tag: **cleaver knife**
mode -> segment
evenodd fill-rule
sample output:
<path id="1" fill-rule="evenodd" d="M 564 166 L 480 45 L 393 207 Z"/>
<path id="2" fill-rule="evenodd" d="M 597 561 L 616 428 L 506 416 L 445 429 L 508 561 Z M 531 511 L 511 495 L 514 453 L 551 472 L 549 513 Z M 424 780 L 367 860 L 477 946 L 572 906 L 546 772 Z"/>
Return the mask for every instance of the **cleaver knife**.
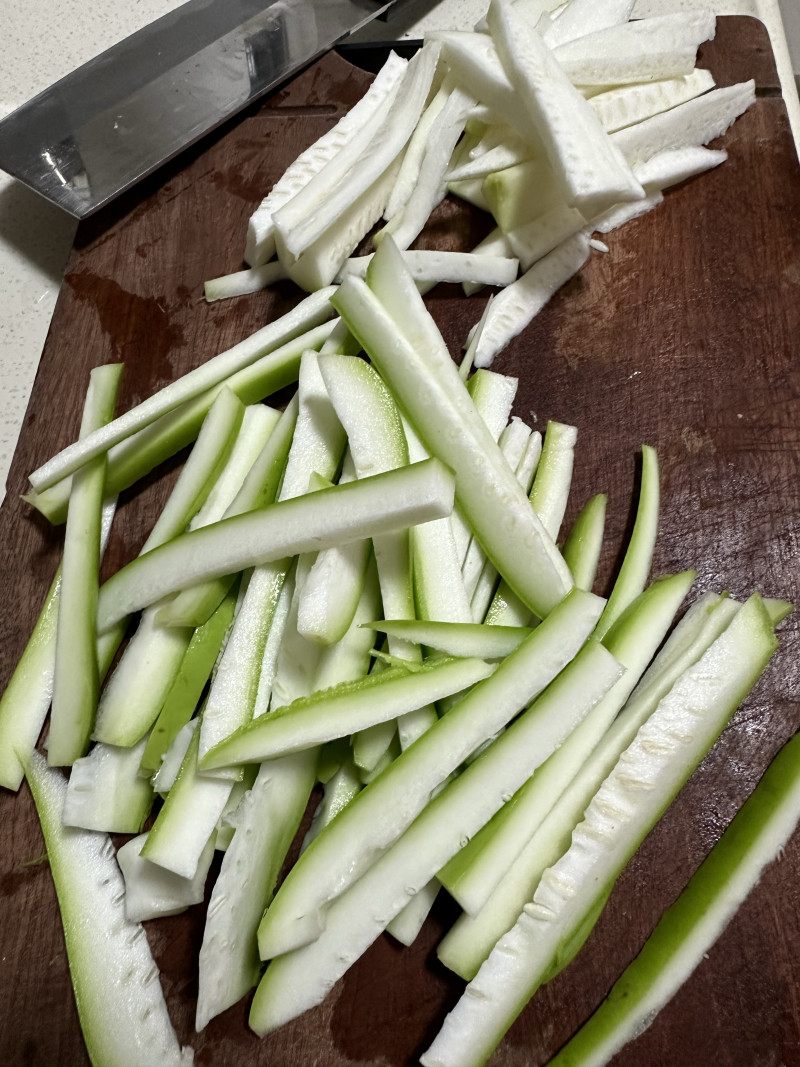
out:
<path id="1" fill-rule="evenodd" d="M 384 14 L 396 0 L 189 0 L 51 86 L 0 122 L 0 168 L 79 219 L 90 215 L 151 172 L 378 15 Z"/>

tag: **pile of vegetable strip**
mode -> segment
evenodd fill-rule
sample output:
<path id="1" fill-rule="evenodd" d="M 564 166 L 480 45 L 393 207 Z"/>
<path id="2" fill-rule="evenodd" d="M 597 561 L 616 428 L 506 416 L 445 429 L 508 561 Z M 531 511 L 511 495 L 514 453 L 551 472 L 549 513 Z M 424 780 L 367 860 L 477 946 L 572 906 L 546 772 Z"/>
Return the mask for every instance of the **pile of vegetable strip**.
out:
<path id="1" fill-rule="evenodd" d="M 622 868 L 706 753 L 762 672 L 776 647 L 775 629 L 791 605 L 754 594 L 742 603 L 722 591 L 691 598 L 693 571 L 649 580 L 659 518 L 659 461 L 645 444 L 635 526 L 607 600 L 591 592 L 604 540 L 605 497 L 589 499 L 562 541 L 577 429 L 552 421 L 543 436 L 511 414 L 517 382 L 485 366 L 589 255 L 590 236 L 658 203 L 663 188 L 723 159 L 700 146 L 723 131 L 752 99 L 752 85 L 709 92 L 710 78 L 694 68 L 695 49 L 714 29 L 706 16 L 629 22 L 630 3 L 573 1 L 553 18 L 544 3 L 494 2 L 475 34 L 438 34 L 409 63 L 392 56 L 358 106 L 288 169 L 251 220 L 246 277 L 220 283 L 216 296 L 244 292 L 286 275 L 313 292 L 290 313 L 115 419 L 119 366 L 94 371 L 78 440 L 31 475 L 31 504 L 66 528 L 64 557 L 28 646 L 0 702 L 0 785 L 16 790 L 27 775 L 39 812 L 62 913 L 80 1018 L 91 1060 L 104 1065 L 190 1064 L 171 1026 L 142 923 L 200 903 L 215 850 L 225 854 L 210 896 L 198 968 L 197 1030 L 255 988 L 249 1025 L 263 1035 L 317 1004 L 384 930 L 410 945 L 444 886 L 464 910 L 438 949 L 442 962 L 471 983 L 421 1062 L 458 1067 L 484 1063 L 529 998 L 572 959 L 592 929 Z M 640 961 L 557 1062 L 601 1063 L 644 1026 L 695 964 L 798 820 L 800 797 L 772 770 L 706 865 L 654 934 Z M 97 575 L 119 493 L 193 440 L 191 455 L 140 554 L 100 587 Z M 500 227 L 471 257 L 406 252 L 447 190 L 491 209 Z M 488 305 L 458 369 L 419 293 L 443 279 L 507 287 Z M 278 877 L 317 786 L 323 791 L 298 859 L 278 888 Z M 375 254 L 360 262 L 349 255 L 382 213 Z M 283 412 L 259 402 L 294 380 L 298 390 Z M 694 897 L 711 893 L 714 908 L 702 922 Z M 114 856 L 109 833 L 132 835 Z M 35 750 L 49 710 L 44 758 Z M 780 764 L 796 762 L 793 742 Z"/>

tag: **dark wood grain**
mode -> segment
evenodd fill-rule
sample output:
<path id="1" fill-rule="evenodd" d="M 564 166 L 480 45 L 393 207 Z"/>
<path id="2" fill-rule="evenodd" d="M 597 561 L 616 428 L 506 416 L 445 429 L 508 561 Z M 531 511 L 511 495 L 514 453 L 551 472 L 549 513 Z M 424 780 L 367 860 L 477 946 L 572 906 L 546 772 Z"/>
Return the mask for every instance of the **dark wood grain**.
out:
<path id="1" fill-rule="evenodd" d="M 607 244 L 496 362 L 496 369 L 520 376 L 516 412 L 543 428 L 548 417 L 573 422 L 580 431 L 570 515 L 596 490 L 609 492 L 608 538 L 597 586 L 606 590 L 631 520 L 641 442 L 656 446 L 662 466 L 663 518 L 653 574 L 696 567 L 697 589 L 727 589 L 742 597 L 753 589 L 798 600 L 798 516 L 800 512 L 800 175 L 764 27 L 752 19 L 721 19 L 716 39 L 702 53 L 721 84 L 756 76 L 760 99 L 724 138 L 731 157 L 723 167 L 670 192 L 660 209 L 608 236 Z M 89 367 L 124 359 L 123 407 L 240 339 L 299 298 L 290 286 L 209 307 L 202 300 L 203 279 L 239 268 L 246 220 L 259 198 L 299 150 L 323 132 L 363 92 L 370 76 L 329 55 L 278 93 L 81 228 L 46 345 L 0 515 L 0 574 L 7 603 L 0 620 L 0 683 L 8 677 L 30 631 L 58 558 L 60 535 L 18 502 L 28 472 L 76 435 Z M 799 725 L 797 621 L 790 616 L 772 666 L 715 748 L 626 870 L 583 954 L 529 1006 L 491 1062 L 497 1067 L 533 1067 L 544 1062 L 597 1004 L 752 789 L 771 757 Z M 456 912 L 443 896 L 417 944 L 407 950 L 382 937 L 339 984 L 325 1005 L 261 1042 L 246 1028 L 247 1000 L 193 1035 L 197 955 L 204 909 L 147 926 L 175 1024 L 203 1067 L 408 1066 L 427 1045 L 463 985 L 435 962 L 435 943 Z M 615 1059 L 616 1067 L 800 1067 L 800 840 L 795 835 L 701 967 L 645 1034 Z M 0 795 L 3 836 L 0 887 L 0 1064 L 40 1067 L 87 1063 L 71 992 L 57 908 L 47 864 L 29 865 L 44 851 L 29 793 L 24 785 L 19 795 Z M 175 475 L 178 460 L 124 499 L 109 555 L 111 567 L 135 554 Z M 464 298 L 455 287 L 441 287 L 429 295 L 429 304 L 455 354 L 486 297 Z M 485 224 L 460 205 L 446 203 L 434 216 L 422 243 L 466 248 Z"/>

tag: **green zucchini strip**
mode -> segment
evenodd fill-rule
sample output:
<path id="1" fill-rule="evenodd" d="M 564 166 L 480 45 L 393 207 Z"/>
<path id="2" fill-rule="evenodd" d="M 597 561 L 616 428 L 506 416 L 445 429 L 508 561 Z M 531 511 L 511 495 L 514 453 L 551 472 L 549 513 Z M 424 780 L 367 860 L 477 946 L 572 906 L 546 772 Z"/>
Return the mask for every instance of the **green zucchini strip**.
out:
<path id="1" fill-rule="evenodd" d="M 769 864 L 778 857 L 800 820 L 800 735 L 795 735 L 779 752 L 752 793 L 672 906 L 664 913 L 635 960 L 625 970 L 601 1005 L 554 1058 L 548 1067 L 603 1067 L 622 1046 L 640 1035 L 703 960 Z"/>
<path id="2" fill-rule="evenodd" d="M 453 477 L 436 459 L 289 500 L 184 534 L 129 563 L 106 582 L 99 597 L 98 624 L 101 631 L 133 612 L 197 582 L 234 573 L 254 565 L 280 560 L 289 556 L 423 522 L 449 514 L 452 507 Z"/>
<path id="3" fill-rule="evenodd" d="M 201 395 L 281 346 L 331 317 L 329 298 L 336 289 L 329 287 L 307 297 L 294 309 L 223 353 L 207 361 L 171 383 L 106 426 L 97 429 L 63 450 L 30 475 L 31 486 L 40 493 L 75 471 L 91 459 L 102 454 L 184 403 Z"/>
<path id="4" fill-rule="evenodd" d="M 53 692 L 47 750 L 50 766 L 70 766 L 86 752 L 97 708 L 100 684 L 97 650 L 97 612 L 101 542 L 102 513 L 106 467 L 105 454 L 85 466 L 73 479 L 65 537 L 61 587 L 59 597 Z M 81 441 L 112 420 L 123 364 L 108 364 L 92 370 L 81 425 Z"/>
<path id="5" fill-rule="evenodd" d="M 192 1061 L 191 1049 L 181 1049 L 168 1015 L 158 973 L 142 925 L 127 921 L 124 910 L 125 886 L 115 858 L 113 845 L 107 835 L 63 826 L 61 818 L 67 782 L 59 771 L 47 767 L 45 760 L 34 751 L 25 770 L 37 808 L 58 899 L 78 1013 L 89 1056 L 94 1067 L 189 1067 Z"/>

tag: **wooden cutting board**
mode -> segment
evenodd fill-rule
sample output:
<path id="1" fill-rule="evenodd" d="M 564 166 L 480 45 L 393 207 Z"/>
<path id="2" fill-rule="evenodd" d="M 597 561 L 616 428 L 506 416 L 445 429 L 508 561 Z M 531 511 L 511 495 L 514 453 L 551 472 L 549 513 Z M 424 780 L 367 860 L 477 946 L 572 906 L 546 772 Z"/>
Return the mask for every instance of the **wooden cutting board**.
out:
<path id="1" fill-rule="evenodd" d="M 723 140 L 731 156 L 725 166 L 669 192 L 662 207 L 618 231 L 494 365 L 521 379 L 515 412 L 543 428 L 550 417 L 580 428 L 570 518 L 593 491 L 609 492 L 607 543 L 596 588 L 605 591 L 633 517 L 640 443 L 656 446 L 662 466 L 663 518 L 653 575 L 696 567 L 696 595 L 707 588 L 799 598 L 800 480 L 800 173 L 765 29 L 752 19 L 725 18 L 701 55 L 721 85 L 756 77 L 759 100 Z M 242 338 L 298 299 L 291 285 L 208 307 L 202 299 L 202 281 L 239 268 L 247 217 L 287 164 L 362 94 L 370 76 L 330 54 L 284 89 L 163 170 L 79 230 L 30 402 L 0 518 L 0 580 L 6 599 L 0 623 L 0 683 L 5 683 L 27 639 L 59 557 L 61 535 L 19 501 L 27 473 L 76 436 L 88 372 L 97 363 L 125 360 L 122 409 Z M 597 1004 L 743 802 L 773 755 L 800 723 L 797 620 L 793 615 L 781 626 L 781 646 L 761 683 L 625 872 L 584 952 L 527 1008 L 491 1062 L 497 1067 L 542 1065 Z M 193 1026 L 203 909 L 146 925 L 176 1028 L 203 1067 L 407 1066 L 416 1062 L 464 985 L 436 962 L 435 943 L 457 912 L 443 896 L 417 944 L 405 950 L 384 935 L 319 1008 L 261 1042 L 247 1028 L 247 999 L 194 1036 Z M 613 1060 L 617 1067 L 797 1067 L 800 1063 L 800 833 L 764 877 L 704 963 L 643 1036 Z M 42 844 L 26 786 L 0 796 L 0 1004 L 0 1065 L 38 1067 L 88 1063 L 74 1006 L 55 897 Z M 124 496 L 105 566 L 114 570 L 136 552 L 177 474 L 177 460 Z M 485 293 L 467 300 L 456 287 L 441 286 L 428 302 L 454 354 L 483 307 Z M 449 202 L 436 212 L 421 245 L 469 248 L 488 228 L 478 213 Z"/>

